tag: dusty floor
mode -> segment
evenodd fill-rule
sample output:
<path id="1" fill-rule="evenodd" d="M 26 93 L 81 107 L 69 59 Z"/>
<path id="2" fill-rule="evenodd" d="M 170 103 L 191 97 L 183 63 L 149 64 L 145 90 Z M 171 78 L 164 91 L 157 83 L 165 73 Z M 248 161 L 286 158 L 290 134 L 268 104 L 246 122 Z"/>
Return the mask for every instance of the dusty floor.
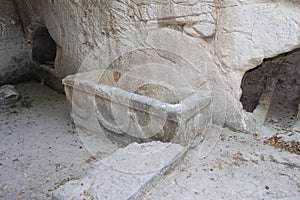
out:
<path id="1" fill-rule="evenodd" d="M 80 177 L 84 175 L 87 168 L 89 168 L 90 155 L 83 146 L 71 123 L 64 95 L 59 94 L 45 86 L 38 83 L 27 83 L 25 84 L 17 85 L 17 89 L 21 94 L 20 100 L 15 104 L 8 107 L 0 107 L 0 199 L 6 199 L 10 200 L 17 199 L 40 199 L 42 200 L 51 198 L 51 191 L 58 185 L 66 180 Z"/>
<path id="2" fill-rule="evenodd" d="M 211 151 L 207 155 L 203 155 L 201 150 L 202 146 L 192 149 L 174 171 L 155 187 L 150 193 L 146 195 L 145 199 L 220 199 L 295 199 L 300 199 L 300 162 L 299 155 L 283 152 L 270 146 L 263 144 L 264 137 L 235 133 L 226 129 L 222 131 L 220 139 Z M 218 133 L 211 130 L 210 135 L 212 142 L 218 137 Z"/>
<path id="3" fill-rule="evenodd" d="M 21 98 L 18 103 L 13 106 L 0 108 L 0 199 L 50 199 L 51 191 L 65 180 L 82 177 L 93 162 L 93 160 L 87 151 L 70 123 L 65 97 L 38 83 L 25 83 L 17 86 L 17 90 L 21 93 Z M 235 133 L 227 129 L 215 127 L 209 131 L 208 136 L 203 144 L 189 151 L 186 156 L 173 171 L 146 195 L 143 199 L 229 199 L 300 199 L 300 160 L 298 155 L 283 151 L 264 144 L 263 141 L 268 137 L 275 134 L 277 130 L 271 128 L 253 135 L 247 134 Z"/>

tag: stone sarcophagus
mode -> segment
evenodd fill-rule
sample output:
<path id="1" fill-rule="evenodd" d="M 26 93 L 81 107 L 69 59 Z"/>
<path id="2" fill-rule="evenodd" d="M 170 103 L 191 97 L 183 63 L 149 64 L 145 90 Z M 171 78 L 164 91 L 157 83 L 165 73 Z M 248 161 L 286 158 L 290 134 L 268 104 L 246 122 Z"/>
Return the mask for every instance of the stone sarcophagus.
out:
<path id="1" fill-rule="evenodd" d="M 95 133 L 100 132 L 104 133 L 110 139 L 118 143 L 125 144 L 133 142 L 143 142 L 156 140 L 166 142 L 172 142 L 180 144 L 184 146 L 193 146 L 200 143 L 204 138 L 206 130 L 211 123 L 211 97 L 209 92 L 205 90 L 196 90 L 188 88 L 181 88 L 165 83 L 164 84 L 152 81 L 150 76 L 142 76 L 133 72 L 125 75 L 123 72 L 111 69 L 100 69 L 68 76 L 63 81 L 67 97 L 71 110 L 71 115 L 76 126 Z"/>

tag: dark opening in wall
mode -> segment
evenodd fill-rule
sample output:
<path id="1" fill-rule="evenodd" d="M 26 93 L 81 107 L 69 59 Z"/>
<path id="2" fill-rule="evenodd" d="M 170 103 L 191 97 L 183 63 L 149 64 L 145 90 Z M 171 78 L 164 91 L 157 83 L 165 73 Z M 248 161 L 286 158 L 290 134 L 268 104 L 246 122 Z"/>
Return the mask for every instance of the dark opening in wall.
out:
<path id="1" fill-rule="evenodd" d="M 55 41 L 53 39 L 49 33 L 46 27 L 38 27 L 32 34 L 32 57 L 33 61 L 37 61 L 41 64 L 47 64 L 54 65 L 56 54 L 57 49 Z"/>
<path id="2" fill-rule="evenodd" d="M 265 59 L 263 63 L 255 68 L 246 72 L 242 80 L 241 88 L 243 92 L 240 100 L 244 109 L 248 112 L 253 112 L 258 105 L 262 94 L 265 94 L 271 98 L 267 119 L 275 119 L 276 121 L 289 118 L 290 120 L 296 118 L 298 111 L 300 92 L 300 49 L 297 49 L 291 52 L 287 53 L 269 59 Z"/>
<path id="3" fill-rule="evenodd" d="M 267 80 L 272 76 L 272 73 L 275 73 L 275 67 L 269 64 L 267 60 L 263 60 L 265 61 L 260 65 L 253 69 L 248 70 L 245 74 L 242 80 L 241 89 L 242 87 L 242 95 L 240 99 L 241 102 L 243 106 L 243 109 L 247 111 L 248 112 L 253 112 L 259 103 L 259 100 L 262 94 L 266 89 Z"/>

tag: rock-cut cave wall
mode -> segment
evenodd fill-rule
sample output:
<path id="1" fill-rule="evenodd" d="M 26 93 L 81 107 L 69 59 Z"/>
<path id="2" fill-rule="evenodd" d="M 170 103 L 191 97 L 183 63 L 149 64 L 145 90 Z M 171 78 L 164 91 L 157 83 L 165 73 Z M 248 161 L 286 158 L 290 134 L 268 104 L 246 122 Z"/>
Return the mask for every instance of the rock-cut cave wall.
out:
<path id="1" fill-rule="evenodd" d="M 241 86 L 243 92 L 241 98 L 244 110 L 252 113 L 259 112 L 265 114 L 261 117 L 261 121 L 266 124 L 269 122 L 274 122 L 279 126 L 286 128 L 292 128 L 298 119 L 299 113 L 298 109 L 300 104 L 300 49 L 296 49 L 288 53 L 282 54 L 273 58 L 265 59 L 263 63 L 255 68 L 250 70 L 245 73 Z M 265 103 L 265 106 L 260 105 Z"/>
<path id="2" fill-rule="evenodd" d="M 2 0 L 0 3 L 1 12 L 0 10 L 0 85 L 22 81 L 32 78 L 33 69 L 28 55 L 24 34 L 22 28 L 21 22 L 19 17 L 16 5 L 14 0 Z"/>
<path id="3" fill-rule="evenodd" d="M 226 120 L 226 125 L 232 128 L 249 132 L 257 131 L 260 127 L 262 119 L 262 113 L 258 112 L 250 113 L 242 109 L 242 105 L 239 100 L 242 94 L 241 86 L 243 77 L 246 72 L 262 63 L 264 59 L 272 58 L 284 53 L 292 51 L 300 46 L 300 2 L 296 0 L 278 0 L 274 1 L 268 0 L 240 0 L 236 1 L 224 1 L 219 11 L 215 51 L 218 64 L 223 70 L 226 84 L 227 111 Z"/>
<path id="4" fill-rule="evenodd" d="M 264 59 L 273 57 L 300 47 L 300 2 L 296 0 L 232 0 L 228 1 L 212 0 L 201 0 L 197 1 L 183 0 L 150 1 L 142 0 L 126 0 L 122 1 L 112 0 L 73 0 L 67 1 L 45 0 L 16 0 L 25 29 L 33 19 L 41 19 L 57 46 L 57 55 L 55 61 L 55 68 L 47 71 L 55 78 L 50 80 L 60 82 L 61 78 L 77 72 L 106 66 L 123 53 L 142 48 L 157 48 L 166 50 L 173 53 L 188 61 L 206 80 L 213 95 L 214 121 L 220 124 L 224 123 L 231 128 L 244 131 L 255 131 L 258 118 L 254 113 L 244 111 L 240 99 L 242 93 L 241 86 L 242 79 L 247 70 L 254 68 L 260 64 Z M 163 55 L 162 58 L 173 63 L 175 59 L 169 55 Z M 96 61 L 84 62 L 88 56 Z"/>

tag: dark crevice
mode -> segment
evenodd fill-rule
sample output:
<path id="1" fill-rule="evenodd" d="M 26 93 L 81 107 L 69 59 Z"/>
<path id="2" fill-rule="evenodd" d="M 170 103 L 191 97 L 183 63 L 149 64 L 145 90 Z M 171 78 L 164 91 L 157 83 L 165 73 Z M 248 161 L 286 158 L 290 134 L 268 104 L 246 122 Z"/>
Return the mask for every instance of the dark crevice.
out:
<path id="1" fill-rule="evenodd" d="M 242 80 L 241 88 L 243 92 L 240 100 L 243 106 L 243 109 L 248 112 L 253 112 L 259 104 L 262 94 L 266 94 L 270 99 L 269 105 L 270 104 L 266 120 L 265 122 L 274 121 L 284 127 L 292 126 L 297 116 L 300 97 L 300 49 L 297 49 L 290 52 L 282 54 L 273 58 L 265 59 L 262 64 L 257 67 L 246 72 Z"/>
<path id="2" fill-rule="evenodd" d="M 47 28 L 45 27 L 39 27 L 33 32 L 32 37 L 32 60 L 37 62 L 41 64 L 54 65 L 57 49 L 55 41 L 53 39 L 49 33 Z"/>

